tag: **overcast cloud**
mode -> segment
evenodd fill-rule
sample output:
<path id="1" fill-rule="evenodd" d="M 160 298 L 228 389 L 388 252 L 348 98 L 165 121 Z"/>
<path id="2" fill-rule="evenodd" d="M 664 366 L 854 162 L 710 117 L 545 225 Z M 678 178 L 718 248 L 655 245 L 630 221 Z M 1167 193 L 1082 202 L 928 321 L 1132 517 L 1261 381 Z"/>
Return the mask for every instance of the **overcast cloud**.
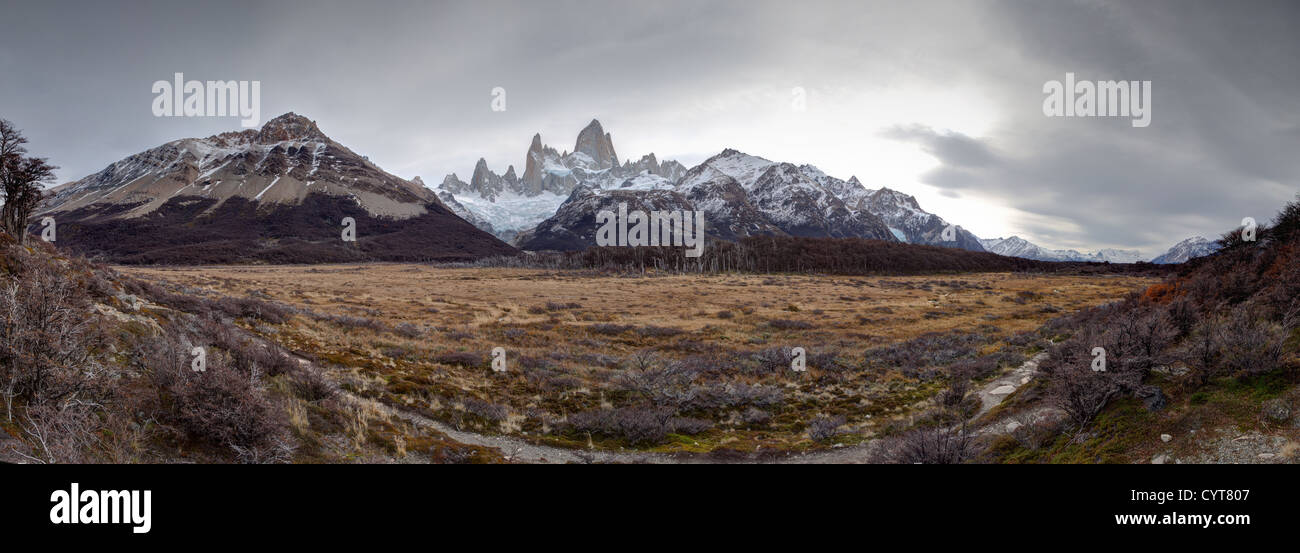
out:
<path id="1" fill-rule="evenodd" d="M 316 120 L 324 132 L 397 175 L 435 184 L 452 171 L 467 179 L 480 156 L 498 173 L 513 163 L 519 172 L 532 134 L 560 150 L 572 149 L 576 133 L 593 117 L 601 119 L 622 158 L 652 153 L 693 165 L 728 146 L 778 161 L 812 163 L 843 179 L 855 174 L 869 187 L 889 186 L 918 196 L 922 206 L 984 237 L 1017 234 L 1050 248 L 1135 247 L 1152 256 L 1191 234 L 1215 235 L 1249 216 L 1265 221 L 1300 188 L 1300 2 L 861 2 L 382 2 L 281 2 L 196 5 L 173 2 L 6 2 L 0 26 L 0 115 L 26 131 L 32 152 L 60 166 L 60 182 L 84 177 L 121 158 L 176 138 L 210 135 L 240 127 L 237 118 L 153 118 L 151 84 L 182 71 L 189 80 L 261 80 L 263 120 L 291 110 Z M 1066 71 L 1088 80 L 1153 81 L 1152 125 L 1134 129 L 1126 118 L 1048 118 L 1042 114 L 1043 82 L 1063 79 Z M 492 88 L 507 90 L 507 111 L 490 110 Z M 807 90 L 807 111 L 791 109 L 792 88 Z"/>

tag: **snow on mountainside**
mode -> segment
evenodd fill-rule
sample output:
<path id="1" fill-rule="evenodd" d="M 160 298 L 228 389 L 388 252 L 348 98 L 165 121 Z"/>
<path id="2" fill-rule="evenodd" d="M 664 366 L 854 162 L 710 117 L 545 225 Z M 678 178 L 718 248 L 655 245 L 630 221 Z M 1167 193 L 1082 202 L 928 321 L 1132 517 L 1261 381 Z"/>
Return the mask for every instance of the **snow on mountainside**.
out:
<path id="1" fill-rule="evenodd" d="M 523 249 L 581 249 L 595 244 L 582 239 L 589 233 L 572 231 L 569 225 L 580 224 L 584 230 L 594 222 L 597 210 L 610 205 L 609 197 L 623 198 L 631 204 L 644 203 L 649 198 L 658 198 L 681 209 L 703 211 L 708 236 L 728 240 L 757 235 L 824 237 L 858 237 L 892 241 L 896 240 L 882 220 L 868 211 L 853 209 L 827 184 L 827 180 L 789 163 L 776 163 L 759 157 L 728 149 L 689 170 L 675 186 L 667 187 L 667 179 L 655 179 L 651 181 L 656 188 L 647 190 L 605 189 L 595 186 L 585 187 L 560 206 L 555 216 L 542 222 L 534 229 L 519 236 L 515 243 Z M 642 178 L 627 181 L 633 183 L 652 180 Z"/>
<path id="2" fill-rule="evenodd" d="M 634 162 L 626 160 L 621 164 L 614 148 L 611 134 L 605 131 L 598 120 L 593 119 L 578 135 L 573 152 L 562 152 L 543 144 L 540 134 L 534 136 L 526 153 L 523 177 L 516 177 L 513 164 L 503 176 L 492 172 L 483 158 L 479 160 L 469 184 L 450 174 L 437 189 L 440 195 L 449 194 L 475 216 L 491 225 L 499 236 L 506 237 L 534 226 L 556 213 L 557 209 L 579 185 L 593 186 L 598 189 L 616 189 L 620 188 L 647 189 L 663 188 L 679 179 L 686 170 L 680 163 L 670 160 L 661 162 L 651 153 Z"/>
<path id="3" fill-rule="evenodd" d="M 480 229 L 490 233 L 495 233 L 491 224 L 475 215 L 458 202 L 452 194 L 444 191 L 439 191 L 437 196 L 453 213 Z M 420 186 L 427 187 L 420 176 L 416 176 L 410 181 Z"/>
<path id="4" fill-rule="evenodd" d="M 64 213 L 95 205 L 114 205 L 123 208 L 115 217 L 137 217 L 154 211 L 174 197 L 192 196 L 223 201 L 238 197 L 259 204 L 299 204 L 311 193 L 350 198 L 374 216 L 408 218 L 426 213 L 425 204 L 438 201 L 431 190 L 382 171 L 365 158 L 329 138 L 309 119 L 289 112 L 269 121 L 260 129 L 229 132 L 201 139 L 193 138 L 177 140 L 115 162 L 98 173 L 54 188 L 42 207 L 45 213 Z"/>
<path id="5" fill-rule="evenodd" d="M 1184 240 L 1173 246 L 1165 253 L 1155 258 L 1150 262 L 1158 264 L 1165 264 L 1182 263 L 1195 258 L 1210 255 L 1218 251 L 1219 243 L 1200 236 L 1195 236 Z"/>
<path id="6" fill-rule="evenodd" d="M 919 208 L 912 196 L 887 189 L 870 190 L 855 177 L 844 180 L 829 176 L 815 166 L 780 163 L 729 149 L 690 169 L 672 160 L 660 161 L 652 154 L 620 163 L 610 134 L 594 119 L 579 134 L 573 153 L 561 152 L 542 143 L 540 135 L 534 135 L 527 153 L 522 177 L 515 178 L 513 165 L 501 176 L 491 171 L 485 159 L 479 159 L 469 183 L 450 173 L 436 190 L 446 202 L 457 204 L 494 229 L 497 235 L 504 238 L 534 227 L 559 214 L 562 204 L 581 186 L 592 192 L 673 190 L 697 209 L 705 212 L 711 236 L 729 240 L 752 235 L 783 235 L 869 238 L 954 247 L 982 252 L 978 239 L 965 230 L 954 228 L 953 237 L 945 234 L 948 222 Z M 582 206 L 569 206 L 570 212 Z"/>
<path id="7" fill-rule="evenodd" d="M 497 235 L 525 230 L 534 226 L 539 222 L 553 215 L 568 196 L 548 191 L 544 191 L 534 196 L 525 196 L 512 191 L 502 193 L 493 200 L 485 199 L 476 195 L 465 195 L 457 197 L 459 203 L 478 218 L 484 220 L 494 228 Z"/>
<path id="8" fill-rule="evenodd" d="M 554 215 L 533 228 L 521 232 L 515 240 L 516 244 L 526 244 L 525 249 L 534 251 L 549 250 L 579 250 L 596 245 L 595 240 L 596 231 L 599 227 L 595 214 L 602 210 L 617 211 L 620 203 L 626 204 L 628 211 L 688 211 L 693 209 L 691 203 L 675 191 L 663 189 L 651 190 L 600 190 L 590 186 L 578 186 L 564 202 Z"/>
<path id="9" fill-rule="evenodd" d="M 955 247 L 972 251 L 986 251 L 981 242 L 974 234 L 954 225 L 951 236 L 945 236 L 945 230 L 951 225 L 942 218 L 921 209 L 915 197 L 887 188 L 882 188 L 873 192 L 869 192 L 860 202 L 861 207 L 881 218 L 900 241 L 916 244 Z"/>
<path id="10" fill-rule="evenodd" d="M 1098 250 L 1095 255 L 1102 260 L 1112 263 L 1134 263 L 1147 261 L 1146 257 L 1138 250 L 1113 249 L 1107 248 Z"/>
<path id="11" fill-rule="evenodd" d="M 984 239 L 979 240 L 984 249 L 990 252 L 1011 257 L 1018 257 L 1043 261 L 1098 262 L 1123 263 L 1132 263 L 1143 261 L 1144 257 L 1137 250 L 1104 249 L 1091 253 L 1082 253 L 1076 250 L 1055 250 L 1043 248 L 1019 237 L 1013 236 L 1008 238 Z"/>

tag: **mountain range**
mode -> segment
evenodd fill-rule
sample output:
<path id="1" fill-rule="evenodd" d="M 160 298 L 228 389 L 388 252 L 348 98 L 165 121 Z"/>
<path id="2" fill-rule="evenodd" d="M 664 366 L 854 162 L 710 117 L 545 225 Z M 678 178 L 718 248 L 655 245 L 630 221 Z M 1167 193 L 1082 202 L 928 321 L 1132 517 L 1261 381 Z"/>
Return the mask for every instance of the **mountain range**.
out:
<path id="1" fill-rule="evenodd" d="M 1124 263 L 1149 262 L 1159 264 L 1181 263 L 1191 259 L 1215 253 L 1219 248 L 1218 243 L 1199 236 L 1186 239 L 1170 248 L 1167 252 L 1148 261 L 1139 251 L 1123 249 L 1101 249 L 1094 252 L 1080 252 L 1076 250 L 1058 250 L 1044 248 L 1017 236 L 1006 238 L 984 239 L 979 240 L 987 251 L 1001 255 L 1045 261 L 1066 262 Z"/>
<path id="2" fill-rule="evenodd" d="M 500 176 L 489 168 L 485 158 L 478 161 L 468 184 L 453 172 L 437 188 L 439 197 L 453 209 L 465 209 L 471 221 L 526 250 L 573 250 L 592 246 L 595 214 L 620 202 L 629 204 L 629 209 L 651 206 L 704 211 L 710 237 L 728 240 L 754 235 L 867 238 L 923 244 L 953 246 L 974 251 L 984 251 L 975 235 L 954 226 L 950 241 L 943 238 L 948 222 L 919 208 L 915 198 L 887 188 L 870 190 L 854 177 L 844 180 L 827 175 L 815 166 L 775 162 L 729 149 L 688 170 L 675 160 L 659 161 L 653 153 L 620 164 L 611 135 L 594 119 L 578 135 L 573 152 L 561 152 L 543 144 L 540 135 L 534 135 L 526 154 L 524 175 L 517 178 L 513 164 Z"/>
<path id="3" fill-rule="evenodd" d="M 980 243 L 984 246 L 985 250 L 1002 255 L 1043 261 L 1133 263 L 1147 260 L 1138 250 L 1104 249 L 1093 252 L 1083 253 L 1076 250 L 1056 250 L 1044 248 L 1017 236 L 1007 238 L 981 239 Z"/>
<path id="4" fill-rule="evenodd" d="M 572 152 L 555 150 L 534 134 L 526 153 L 522 176 L 510 165 L 498 175 L 480 158 L 468 183 L 453 173 L 432 189 L 418 176 L 408 180 L 392 175 L 325 135 L 314 121 L 290 112 L 267 122 L 262 128 L 173 141 L 116 162 L 97 173 L 54 188 L 35 215 L 57 219 L 59 244 L 110 262 L 129 263 L 316 262 L 384 260 L 393 261 L 466 260 L 518 252 L 503 239 L 524 250 L 578 250 L 594 245 L 595 213 L 628 203 L 628 209 L 703 211 L 710 239 L 734 240 L 750 236 L 849 237 L 958 248 L 1037 260 L 1130 263 L 1144 260 L 1138 251 L 1107 249 L 1089 253 L 1043 248 L 1018 237 L 983 240 L 921 208 L 915 197 L 887 188 L 869 189 L 856 178 L 836 179 L 812 165 L 777 162 L 728 148 L 692 168 L 647 154 L 634 161 L 620 160 L 609 132 L 595 119 L 579 132 Z M 1154 262 L 1175 263 L 1214 252 L 1215 244 L 1197 236 L 1180 243 Z M 356 242 L 340 239 L 341 222 L 350 216 L 356 224 Z"/>

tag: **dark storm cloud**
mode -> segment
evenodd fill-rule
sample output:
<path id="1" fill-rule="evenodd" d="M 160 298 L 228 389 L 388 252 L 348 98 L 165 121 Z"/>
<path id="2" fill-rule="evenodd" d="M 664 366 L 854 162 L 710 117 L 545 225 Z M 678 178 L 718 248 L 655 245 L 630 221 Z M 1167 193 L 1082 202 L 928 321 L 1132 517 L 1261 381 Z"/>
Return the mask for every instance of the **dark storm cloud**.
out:
<path id="1" fill-rule="evenodd" d="M 1070 4 L 1007 3 L 999 5 L 995 25 L 1021 57 L 1019 78 L 1010 78 L 999 87 L 1005 105 L 1015 106 L 995 130 L 980 139 L 923 129 L 894 129 L 894 138 L 915 142 L 942 162 L 923 179 L 949 192 L 978 190 L 1032 215 L 1021 225 L 1034 239 L 1068 247 L 1110 244 L 1153 249 L 1179 236 L 1200 233 L 1210 235 L 1231 228 L 1248 215 L 1264 221 L 1300 189 L 1300 135 L 1296 131 L 1300 116 L 1300 38 L 1293 30 L 1300 17 L 1295 2 L 1119 3 L 1082 2 Z M 1153 82 L 1153 116 L 1150 128 L 1133 128 L 1125 118 L 1046 118 L 1040 111 L 1043 81 L 1063 79 L 1066 71 L 1088 80 L 1149 80 Z M 992 72 L 1008 60 L 973 60 Z"/>
<path id="2" fill-rule="evenodd" d="M 940 132 L 922 125 L 909 125 L 890 128 L 882 134 L 887 137 L 895 139 L 915 142 L 921 145 L 922 149 L 952 167 L 986 167 L 994 161 L 995 156 L 986 143 L 957 132 L 950 131 Z"/>
<path id="3" fill-rule="evenodd" d="M 944 198 L 976 198 L 1010 208 L 1011 219 L 996 223 L 1050 247 L 1136 247 L 1153 254 L 1190 234 L 1214 234 L 1250 215 L 1265 220 L 1296 191 L 1300 164 L 1300 2 L 957 2 L 502 2 L 227 2 L 204 5 L 170 2 L 26 2 L 5 8 L 0 30 L 0 116 L 14 121 L 31 139 L 31 150 L 61 166 L 61 180 L 81 178 L 122 157 L 176 138 L 214 134 L 238 128 L 237 118 L 152 118 L 150 84 L 180 71 L 189 79 L 260 80 L 263 120 L 291 110 L 316 119 L 325 132 L 403 178 L 419 175 L 432 184 L 454 170 L 465 179 L 480 155 L 497 171 L 520 164 L 533 132 L 559 149 L 571 149 L 575 133 L 593 117 L 600 117 L 624 158 L 652 152 L 694 163 L 725 147 L 739 147 L 770 158 L 841 167 L 846 176 L 891 161 L 869 151 L 833 150 L 835 141 L 886 137 L 921 149 L 940 163 L 920 178 Z M 1042 115 L 1043 84 L 1068 72 L 1088 80 L 1153 81 L 1152 126 L 1134 129 L 1126 119 L 1049 118 Z M 860 121 L 878 121 L 871 101 L 891 89 L 930 91 L 975 90 L 968 107 L 992 122 L 973 133 L 957 122 L 905 120 L 855 130 Z M 804 119 L 781 120 L 767 115 L 793 86 L 808 87 L 813 108 Z M 490 91 L 497 86 L 507 89 L 508 112 L 492 113 Z M 863 98 L 817 112 L 819 99 Z M 868 182 L 905 188 L 909 183 Z"/>

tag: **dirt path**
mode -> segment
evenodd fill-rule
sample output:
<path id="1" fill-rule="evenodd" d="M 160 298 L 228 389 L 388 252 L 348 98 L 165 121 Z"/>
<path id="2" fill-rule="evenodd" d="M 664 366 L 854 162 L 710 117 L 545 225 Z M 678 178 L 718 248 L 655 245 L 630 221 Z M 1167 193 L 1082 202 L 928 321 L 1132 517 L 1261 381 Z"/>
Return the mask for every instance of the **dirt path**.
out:
<path id="1" fill-rule="evenodd" d="M 723 459 L 691 454 L 675 454 L 598 450 L 577 450 L 537 444 L 516 437 L 488 435 L 462 431 L 428 417 L 340 390 L 342 397 L 355 406 L 365 406 L 419 427 L 437 431 L 463 444 L 497 449 L 510 462 L 540 464 L 579 464 L 602 463 L 633 464 L 747 463 L 760 464 L 867 464 L 879 441 L 805 453 L 788 453 L 771 455 L 753 454 L 748 458 Z M 1040 353 L 1020 366 L 986 385 L 977 392 L 983 405 L 976 419 L 1000 403 L 1009 393 L 1002 386 L 1012 386 L 1012 391 L 1032 379 L 1040 362 L 1046 357 L 1046 353 Z M 315 363 L 292 352 L 287 352 L 290 357 L 311 370 L 326 373 Z"/>
<path id="2" fill-rule="evenodd" d="M 865 464 L 875 444 L 871 443 L 806 453 L 789 453 L 781 456 L 769 457 L 754 455 L 747 459 L 721 459 L 692 454 L 665 454 L 661 453 L 596 450 L 578 450 L 535 444 L 516 437 L 487 435 L 457 430 L 443 423 L 424 416 L 354 395 L 345 393 L 345 397 L 356 405 L 365 405 L 419 427 L 435 430 L 460 443 L 498 449 L 507 460 L 520 463 L 559 464 L 573 463 L 578 464 L 601 463 L 636 464 L 746 463 L 769 464 Z"/>
<path id="3" fill-rule="evenodd" d="M 1008 372 L 984 386 L 977 392 L 982 403 L 980 410 L 972 419 L 977 419 L 987 413 L 1022 386 L 1029 383 L 1034 377 L 1038 369 L 1039 364 L 1047 358 L 1048 353 L 1042 352 L 1027 360 L 1019 367 Z"/>

